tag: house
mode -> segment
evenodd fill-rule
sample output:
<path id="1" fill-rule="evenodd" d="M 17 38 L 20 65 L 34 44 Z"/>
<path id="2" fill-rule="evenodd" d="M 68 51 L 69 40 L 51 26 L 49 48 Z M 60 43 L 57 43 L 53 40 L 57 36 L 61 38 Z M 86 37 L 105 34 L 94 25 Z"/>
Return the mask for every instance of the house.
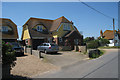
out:
<path id="1" fill-rule="evenodd" d="M 0 29 L 1 27 L 0 32 L 1 37 L 2 35 L 2 40 L 6 42 L 13 42 L 17 41 L 18 37 L 17 26 L 12 20 L 5 18 L 0 18 L 0 27 L 1 25 Z"/>
<path id="2" fill-rule="evenodd" d="M 33 49 L 36 49 L 38 45 L 39 45 L 44 42 L 53 42 L 59 45 L 60 46 L 69 46 L 74 47 L 74 45 L 82 45 L 83 37 L 79 32 L 75 26 L 74 26 L 72 21 L 70 21 L 63 16 L 59 18 L 54 20 L 46 19 L 35 18 L 31 18 L 23 25 L 22 40 L 23 40 L 27 43 L 25 44 L 32 46 Z"/>
<path id="3" fill-rule="evenodd" d="M 107 30 L 103 32 L 105 33 L 102 33 L 102 29 L 100 33 L 102 38 L 107 39 L 109 40 L 110 44 L 107 45 L 110 46 L 120 46 L 120 31 L 118 30 L 119 31 L 115 30 L 115 34 L 114 36 L 114 31 L 112 30 Z M 114 41 L 115 39 L 115 43 Z"/>

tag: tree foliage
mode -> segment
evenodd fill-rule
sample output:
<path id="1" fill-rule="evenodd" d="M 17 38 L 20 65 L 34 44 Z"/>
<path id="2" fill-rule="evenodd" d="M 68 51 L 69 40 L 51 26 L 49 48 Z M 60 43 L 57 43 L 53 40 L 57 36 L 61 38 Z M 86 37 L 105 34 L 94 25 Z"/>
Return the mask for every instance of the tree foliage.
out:
<path id="1" fill-rule="evenodd" d="M 108 46 L 106 45 L 110 43 L 109 40 L 102 38 L 95 39 L 94 37 L 86 37 L 84 40 L 84 44 L 87 45 L 88 50 L 89 49 L 93 49 L 97 48 L 101 46 Z"/>
<path id="2" fill-rule="evenodd" d="M 83 41 L 84 45 L 87 45 L 85 44 L 91 41 L 95 40 L 94 37 L 86 37 Z"/>
<path id="3" fill-rule="evenodd" d="M 87 43 L 87 48 L 90 49 L 94 49 L 99 47 L 99 41 L 97 40 L 93 40 Z"/>
<path id="4" fill-rule="evenodd" d="M 12 64 L 13 67 L 15 65 L 14 61 L 16 60 L 15 51 L 12 50 L 12 45 L 9 43 L 7 42 L 6 44 L 3 40 L 2 43 L 2 63 L 5 64 Z"/>
<path id="5" fill-rule="evenodd" d="M 110 43 L 109 40 L 102 38 L 99 39 L 100 46 L 105 46 Z"/>

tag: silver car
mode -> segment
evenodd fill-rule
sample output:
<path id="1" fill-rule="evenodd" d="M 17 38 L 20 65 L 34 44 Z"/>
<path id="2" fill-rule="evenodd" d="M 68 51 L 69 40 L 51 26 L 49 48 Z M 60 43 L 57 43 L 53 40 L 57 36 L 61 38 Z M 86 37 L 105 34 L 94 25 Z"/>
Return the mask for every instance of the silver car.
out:
<path id="1" fill-rule="evenodd" d="M 38 46 L 37 49 L 38 50 L 41 52 L 47 53 L 51 53 L 52 52 L 57 53 L 59 49 L 58 45 L 54 43 L 42 43 L 42 45 Z"/>

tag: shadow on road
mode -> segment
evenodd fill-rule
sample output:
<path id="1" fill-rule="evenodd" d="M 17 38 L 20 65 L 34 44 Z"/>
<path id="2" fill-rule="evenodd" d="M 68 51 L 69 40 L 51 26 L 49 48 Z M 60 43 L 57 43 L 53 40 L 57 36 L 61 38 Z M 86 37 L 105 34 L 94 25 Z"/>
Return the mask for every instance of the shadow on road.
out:
<path id="1" fill-rule="evenodd" d="M 29 55 L 18 55 L 15 57 L 24 57 Z"/>
<path id="2" fill-rule="evenodd" d="M 62 55 L 64 53 L 46 53 L 49 55 Z"/>

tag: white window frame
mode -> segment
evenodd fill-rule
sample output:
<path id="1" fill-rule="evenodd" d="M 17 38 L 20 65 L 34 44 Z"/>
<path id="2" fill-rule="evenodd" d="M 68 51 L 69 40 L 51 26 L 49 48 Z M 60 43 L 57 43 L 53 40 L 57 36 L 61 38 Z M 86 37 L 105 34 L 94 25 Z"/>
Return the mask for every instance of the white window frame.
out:
<path id="1" fill-rule="evenodd" d="M 8 32 L 8 26 L 3 26 L 2 28 L 2 32 Z"/>
<path id="2" fill-rule="evenodd" d="M 37 27 L 37 31 L 43 31 L 43 28 L 42 30 L 43 26 L 39 25 Z M 39 29 L 38 30 L 38 28 L 39 28 Z"/>

